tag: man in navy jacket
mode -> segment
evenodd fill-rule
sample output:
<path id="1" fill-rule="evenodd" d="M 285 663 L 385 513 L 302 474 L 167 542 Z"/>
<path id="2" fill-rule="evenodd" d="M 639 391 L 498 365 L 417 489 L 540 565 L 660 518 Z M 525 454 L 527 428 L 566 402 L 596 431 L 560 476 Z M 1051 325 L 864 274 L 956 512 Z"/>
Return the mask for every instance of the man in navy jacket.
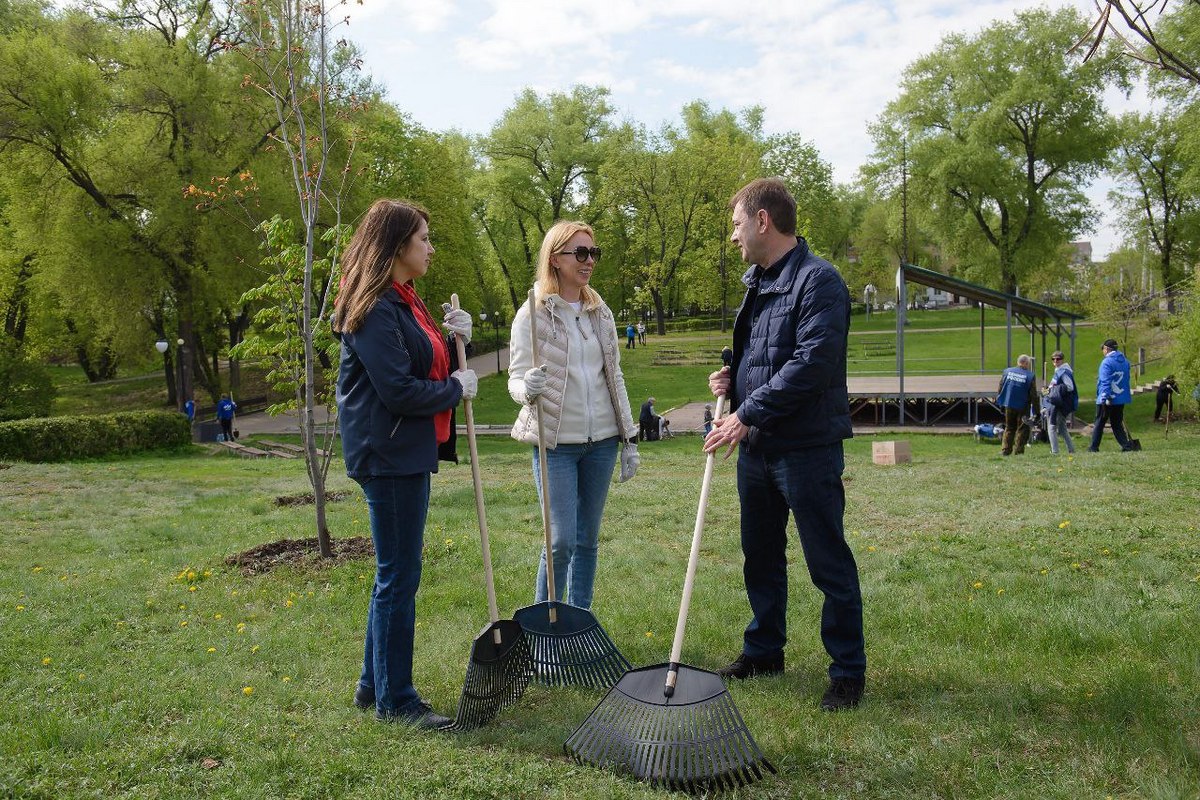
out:
<path id="1" fill-rule="evenodd" d="M 997 404 L 1005 414 L 1001 454 L 1007 456 L 1013 453 L 1022 454 L 1029 439 L 1031 430 L 1026 420 L 1027 415 L 1032 416 L 1036 414 L 1038 395 L 1035 375 L 1030 369 L 1033 360 L 1029 355 L 1022 354 L 1018 358 L 1016 367 L 1007 367 L 1002 374 L 998 389 Z"/>
<path id="2" fill-rule="evenodd" d="M 734 364 L 710 375 L 710 387 L 715 395 L 728 395 L 733 413 L 716 421 L 704 444 L 707 452 L 740 446 L 737 468 L 745 583 L 753 618 L 745 630 L 742 654 L 719 674 L 738 679 L 782 672 L 786 630 L 787 581 L 786 528 L 789 510 L 794 516 L 811 579 L 824 595 L 820 632 L 828 655 L 830 684 L 819 706 L 830 711 L 857 706 L 864 691 L 866 663 L 860 586 L 856 563 L 844 536 L 843 440 L 852 436 L 846 377 L 850 300 L 845 282 L 831 264 L 813 254 L 804 239 L 796 236 L 796 203 L 780 179 L 759 179 L 742 188 L 733 199 L 733 240 L 751 267 L 742 278 L 748 290 L 734 322 Z"/>

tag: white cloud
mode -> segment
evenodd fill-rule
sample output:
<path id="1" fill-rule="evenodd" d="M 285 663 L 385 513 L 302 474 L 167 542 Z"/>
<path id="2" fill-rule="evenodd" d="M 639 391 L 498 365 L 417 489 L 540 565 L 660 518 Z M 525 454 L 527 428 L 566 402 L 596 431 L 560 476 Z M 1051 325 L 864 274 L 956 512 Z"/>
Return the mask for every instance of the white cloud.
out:
<path id="1" fill-rule="evenodd" d="M 998 19 L 1009 19 L 1015 11 L 1043 6 L 1046 0 L 910 0 L 901 4 L 892 0 L 779 0 L 769 8 L 717 0 L 368 0 L 352 21 L 351 36 L 367 48 L 367 69 L 384 83 L 394 82 L 393 100 L 426 126 L 483 132 L 492 126 L 522 88 L 563 91 L 578 83 L 609 86 L 619 116 L 654 126 L 677 118 L 680 107 L 694 99 L 705 99 L 713 108 L 763 106 L 768 132 L 796 131 L 813 142 L 834 167 L 837 181 L 850 181 L 873 149 L 866 127 L 898 93 L 903 69 L 952 32 L 974 33 Z M 1070 4 L 1089 16 L 1095 13 L 1091 0 L 1051 1 L 1055 7 Z"/>

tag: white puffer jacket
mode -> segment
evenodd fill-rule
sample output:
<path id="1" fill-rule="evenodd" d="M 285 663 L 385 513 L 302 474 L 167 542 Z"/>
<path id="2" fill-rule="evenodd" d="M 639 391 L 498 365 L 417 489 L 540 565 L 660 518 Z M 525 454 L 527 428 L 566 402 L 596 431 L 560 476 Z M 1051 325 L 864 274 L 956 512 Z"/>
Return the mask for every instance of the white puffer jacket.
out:
<path id="1" fill-rule="evenodd" d="M 538 366 L 545 365 L 547 374 L 546 388 L 540 399 L 547 448 L 554 448 L 559 443 L 578 443 L 601 440 L 615 436 L 627 441 L 637 436 L 619 361 L 619 349 L 615 323 L 611 310 L 603 302 L 595 309 L 577 312 L 558 295 L 548 295 L 538 305 Z M 524 373 L 534 365 L 529 323 L 529 304 L 527 300 L 515 315 L 510 340 L 510 394 L 522 407 L 511 433 L 514 439 L 533 444 L 537 443 L 537 420 L 533 407 L 525 401 Z"/>

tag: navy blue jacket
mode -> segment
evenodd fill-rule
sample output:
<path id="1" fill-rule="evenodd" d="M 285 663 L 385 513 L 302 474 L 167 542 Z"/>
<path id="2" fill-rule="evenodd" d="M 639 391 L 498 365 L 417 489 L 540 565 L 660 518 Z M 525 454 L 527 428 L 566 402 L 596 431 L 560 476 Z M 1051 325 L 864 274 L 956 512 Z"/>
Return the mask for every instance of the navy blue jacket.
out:
<path id="1" fill-rule="evenodd" d="M 433 416 L 438 412 L 453 408 L 461 401 L 462 387 L 454 378 L 438 381 L 427 379 L 433 362 L 433 346 L 408 305 L 394 288 L 389 288 L 378 300 L 357 331 L 340 333 L 341 353 L 336 394 L 344 458 L 348 476 L 358 479 L 437 472 L 438 452 Z"/>
<path id="2" fill-rule="evenodd" d="M 998 390 L 997 405 L 1002 408 L 1010 408 L 1035 413 L 1037 406 L 1035 401 L 1037 397 L 1036 380 L 1034 373 L 1018 366 L 1007 367 L 1002 374 Z"/>
<path id="3" fill-rule="evenodd" d="M 837 442 L 852 437 L 846 374 L 850 303 L 847 285 L 832 264 L 812 254 L 803 238 L 797 237 L 797 246 L 769 269 L 753 265 L 741 279 L 749 289 L 735 319 L 731 396 L 741 422 L 752 429 L 742 444 L 766 455 Z"/>

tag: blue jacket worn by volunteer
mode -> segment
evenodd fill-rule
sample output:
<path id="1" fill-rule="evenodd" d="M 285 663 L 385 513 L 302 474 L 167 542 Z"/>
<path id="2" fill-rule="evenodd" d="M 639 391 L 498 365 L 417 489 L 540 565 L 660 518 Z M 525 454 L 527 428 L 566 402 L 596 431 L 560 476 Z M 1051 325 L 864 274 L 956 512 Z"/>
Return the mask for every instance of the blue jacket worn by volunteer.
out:
<path id="1" fill-rule="evenodd" d="M 434 415 L 459 404 L 463 387 L 455 380 L 439 381 L 427 380 L 433 361 L 433 347 L 408 306 L 394 289 L 386 290 L 357 331 L 337 333 L 342 343 L 336 399 L 338 405 L 343 454 L 348 476 L 356 480 L 437 472 L 439 456 L 434 427 Z M 453 453 L 444 451 L 442 460 L 454 460 Z M 454 367 L 455 351 L 451 349 L 451 372 Z"/>
<path id="2" fill-rule="evenodd" d="M 1106 423 L 1111 427 L 1114 437 L 1123 451 L 1129 451 L 1133 449 L 1128 439 L 1123 421 L 1124 407 L 1132 402 L 1132 395 L 1130 382 L 1131 368 L 1126 356 L 1115 347 L 1115 341 L 1109 340 L 1112 344 L 1106 342 L 1105 346 L 1108 350 L 1099 367 L 1096 390 L 1097 415 L 1094 424 L 1089 451 L 1097 452 L 1102 439 L 1104 427 Z"/>
<path id="3" fill-rule="evenodd" d="M 1001 444 L 1001 454 L 1005 456 L 1015 453 L 1022 454 L 1029 439 L 1031 431 L 1026 419 L 1027 414 L 1033 416 L 1037 415 L 1038 399 L 1035 374 L 1020 364 L 1029 363 L 1027 355 L 1018 360 L 1018 365 L 1006 368 L 1002 374 L 998 389 L 997 404 L 1005 412 L 1005 428 Z"/>
<path id="4" fill-rule="evenodd" d="M 433 337 L 441 334 L 430 320 L 424 328 L 415 315 L 428 313 L 409 304 L 420 302 L 413 292 L 411 301 L 405 301 L 394 286 L 385 291 L 355 331 L 340 332 L 341 352 L 336 395 L 346 473 L 362 486 L 367 499 L 378 562 L 369 611 L 362 672 L 354 702 L 364 708 L 374 704 L 378 716 L 420 716 L 427 709 L 413 684 L 413 653 L 415 622 L 415 598 L 420 582 L 424 530 L 429 504 L 431 474 L 438 469 L 439 446 L 435 416 L 456 406 L 462 395 L 462 385 L 453 378 L 436 380 L 429 377 L 435 361 Z"/>
<path id="5" fill-rule="evenodd" d="M 734 362 L 730 371 L 729 395 L 739 420 L 750 429 L 740 445 L 737 467 L 745 583 L 753 617 L 744 634 L 743 655 L 754 660 L 781 664 L 786 638 L 787 579 L 786 530 L 789 508 L 794 516 L 811 579 L 824 596 L 820 630 L 824 645 L 831 658 L 829 678 L 862 680 L 866 667 L 861 598 L 856 562 L 844 536 L 843 440 L 852 436 L 846 375 L 850 304 L 848 288 L 834 266 L 813 254 L 800 236 L 795 247 L 772 266 L 752 266 L 742 278 L 747 291 L 734 325 Z"/>

